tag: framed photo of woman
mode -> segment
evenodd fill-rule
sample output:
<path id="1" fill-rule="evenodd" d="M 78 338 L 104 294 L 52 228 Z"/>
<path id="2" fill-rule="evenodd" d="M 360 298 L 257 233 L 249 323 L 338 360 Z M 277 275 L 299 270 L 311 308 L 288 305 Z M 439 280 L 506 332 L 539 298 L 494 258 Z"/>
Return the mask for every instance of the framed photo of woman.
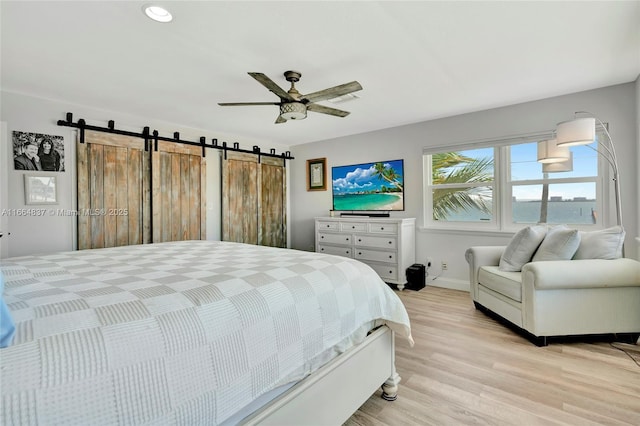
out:
<path id="1" fill-rule="evenodd" d="M 327 189 L 326 180 L 326 158 L 319 158 L 317 159 L 307 160 L 307 191 L 323 191 Z"/>

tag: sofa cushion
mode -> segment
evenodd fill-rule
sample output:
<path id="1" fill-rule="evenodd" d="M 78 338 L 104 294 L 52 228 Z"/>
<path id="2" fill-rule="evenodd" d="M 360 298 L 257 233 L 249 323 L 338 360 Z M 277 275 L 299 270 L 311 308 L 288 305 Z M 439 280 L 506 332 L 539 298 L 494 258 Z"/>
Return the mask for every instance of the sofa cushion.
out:
<path id="1" fill-rule="evenodd" d="M 505 249 L 500 259 L 499 266 L 499 270 L 514 272 L 521 271 L 522 266 L 530 261 L 534 253 L 546 235 L 547 227 L 540 225 L 529 226 L 522 229 L 515 234 Z"/>
<path id="2" fill-rule="evenodd" d="M 547 232 L 542 242 L 533 256 L 532 261 L 544 261 L 567 260 L 571 260 L 579 246 L 580 242 L 580 233 L 575 229 L 571 229 L 565 226 L 561 225 L 550 228 Z"/>
<path id="3" fill-rule="evenodd" d="M 622 251 L 625 235 L 624 229 L 620 226 L 615 226 L 607 229 L 587 232 L 581 230 L 580 234 L 581 240 L 578 249 L 572 259 L 605 259 L 610 260 L 622 257 Z"/>
<path id="4" fill-rule="evenodd" d="M 522 296 L 521 273 L 504 271 L 495 266 L 483 266 L 479 269 L 478 278 L 479 284 L 485 287 L 511 299 L 518 302 L 522 302 Z"/>

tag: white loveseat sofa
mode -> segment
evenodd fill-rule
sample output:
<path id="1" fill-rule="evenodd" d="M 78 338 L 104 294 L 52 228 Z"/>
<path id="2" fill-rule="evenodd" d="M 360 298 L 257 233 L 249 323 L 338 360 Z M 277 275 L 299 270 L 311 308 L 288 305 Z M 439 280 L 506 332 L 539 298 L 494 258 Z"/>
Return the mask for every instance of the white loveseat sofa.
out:
<path id="1" fill-rule="evenodd" d="M 519 271 L 507 270 L 516 268 L 499 268 L 504 261 L 505 250 L 510 246 L 477 246 L 467 249 L 466 258 L 470 268 L 470 293 L 476 308 L 496 314 L 526 332 L 531 341 L 540 346 L 548 345 L 547 338 L 553 336 L 623 334 L 635 340 L 640 334 L 640 262 L 626 258 L 605 259 L 597 258 L 578 259 L 558 260 L 527 261 Z M 590 239 L 585 238 L 585 244 L 594 244 Z"/>

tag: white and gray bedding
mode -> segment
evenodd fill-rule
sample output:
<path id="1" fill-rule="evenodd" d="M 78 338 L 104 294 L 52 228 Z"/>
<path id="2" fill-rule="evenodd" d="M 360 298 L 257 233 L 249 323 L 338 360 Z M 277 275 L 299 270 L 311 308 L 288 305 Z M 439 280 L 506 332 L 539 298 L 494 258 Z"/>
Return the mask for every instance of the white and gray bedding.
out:
<path id="1" fill-rule="evenodd" d="M 400 335 L 411 339 L 408 315 L 399 299 L 368 265 L 346 258 L 293 250 L 215 241 L 184 241 L 11 258 L 0 261 L 0 270 L 5 280 L 4 298 L 17 329 L 11 345 L 0 350 L 0 377 L 2 400 L 1 424 L 177 424 L 188 425 L 221 423 L 258 397 L 283 384 L 303 378 L 340 352 L 361 341 L 373 326 L 385 323 Z"/>

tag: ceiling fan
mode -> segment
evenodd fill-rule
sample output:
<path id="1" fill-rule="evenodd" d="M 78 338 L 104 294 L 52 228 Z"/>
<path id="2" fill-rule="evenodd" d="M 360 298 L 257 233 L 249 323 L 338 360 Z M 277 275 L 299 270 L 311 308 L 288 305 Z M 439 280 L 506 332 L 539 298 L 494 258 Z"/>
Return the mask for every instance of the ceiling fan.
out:
<path id="1" fill-rule="evenodd" d="M 280 102 L 257 102 L 235 103 L 219 103 L 220 106 L 240 106 L 263 105 L 278 105 L 280 108 L 280 113 L 275 122 L 276 124 L 283 123 L 289 120 L 300 120 L 306 118 L 307 111 L 311 111 L 341 117 L 345 117 L 351 113 L 338 109 L 317 104 L 315 102 L 331 99 L 346 95 L 363 89 L 357 81 L 354 81 L 315 92 L 303 96 L 295 87 L 295 83 L 300 80 L 301 73 L 296 71 L 286 71 L 284 75 L 287 81 L 291 82 L 291 88 L 287 91 L 278 86 L 277 84 L 263 73 L 251 72 L 247 73 L 273 93 L 280 98 Z"/>

